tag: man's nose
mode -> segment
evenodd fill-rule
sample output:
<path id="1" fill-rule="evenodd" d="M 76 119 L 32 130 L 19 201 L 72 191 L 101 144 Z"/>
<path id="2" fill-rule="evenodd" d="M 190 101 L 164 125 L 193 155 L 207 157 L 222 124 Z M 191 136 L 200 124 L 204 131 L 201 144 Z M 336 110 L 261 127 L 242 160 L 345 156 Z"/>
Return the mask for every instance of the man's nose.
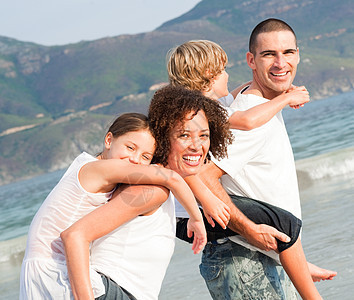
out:
<path id="1" fill-rule="evenodd" d="M 275 57 L 274 64 L 277 68 L 281 69 L 286 66 L 286 59 L 283 54 L 277 54 Z"/>

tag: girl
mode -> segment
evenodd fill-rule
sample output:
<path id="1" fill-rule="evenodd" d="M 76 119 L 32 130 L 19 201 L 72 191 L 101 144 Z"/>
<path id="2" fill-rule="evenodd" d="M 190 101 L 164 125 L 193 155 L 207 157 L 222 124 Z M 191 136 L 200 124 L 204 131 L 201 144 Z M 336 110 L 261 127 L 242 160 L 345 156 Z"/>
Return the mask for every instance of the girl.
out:
<path id="1" fill-rule="evenodd" d="M 206 235 L 201 215 L 197 206 L 193 195 L 183 179 L 176 172 L 157 166 L 149 166 L 155 150 L 155 141 L 150 131 L 147 117 L 141 114 L 133 113 L 128 113 L 122 115 L 115 120 L 109 129 L 104 140 L 104 149 L 96 158 L 84 152 L 75 159 L 54 189 L 50 193 L 34 217 L 29 230 L 26 250 L 21 270 L 20 285 L 20 299 L 71 299 L 72 297 L 65 257 L 64 246 L 60 234 L 80 218 L 88 214 L 109 201 L 118 183 L 137 184 L 155 184 L 164 186 L 172 191 L 177 198 L 184 204 L 186 209 L 191 213 L 190 234 L 195 233 L 195 242 L 192 249 L 199 253 L 206 241 Z M 130 202 L 124 204 L 130 206 L 135 205 Z M 143 199 L 148 202 L 149 198 Z"/>

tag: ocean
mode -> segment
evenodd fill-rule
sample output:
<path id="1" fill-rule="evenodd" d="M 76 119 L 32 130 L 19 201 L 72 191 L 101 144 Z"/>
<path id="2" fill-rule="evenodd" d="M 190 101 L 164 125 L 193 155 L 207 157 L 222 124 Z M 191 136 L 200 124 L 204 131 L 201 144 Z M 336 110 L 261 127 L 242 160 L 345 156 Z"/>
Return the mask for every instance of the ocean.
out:
<path id="1" fill-rule="evenodd" d="M 354 91 L 309 103 L 299 110 L 284 109 L 283 114 L 294 151 L 299 181 L 303 220 L 302 242 L 308 261 L 327 269 L 337 270 L 338 274 L 332 281 L 321 282 L 316 285 L 324 299 L 353 299 L 354 289 L 354 153 Z M 26 180 L 0 186 L 0 299 L 18 299 L 19 273 L 25 246 L 27 230 L 35 213 L 47 195 L 65 171 L 61 170 Z M 175 252 L 164 280 L 159 300 L 196 299 L 211 299 L 199 272 L 200 255 L 194 255 L 189 244 L 177 240 Z"/>

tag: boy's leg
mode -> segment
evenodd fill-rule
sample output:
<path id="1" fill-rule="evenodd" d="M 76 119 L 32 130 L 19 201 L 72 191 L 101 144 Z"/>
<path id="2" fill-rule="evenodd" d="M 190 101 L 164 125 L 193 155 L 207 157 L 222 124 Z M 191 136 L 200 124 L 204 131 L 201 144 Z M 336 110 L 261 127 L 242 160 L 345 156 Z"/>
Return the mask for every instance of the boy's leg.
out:
<path id="1" fill-rule="evenodd" d="M 299 293 L 303 299 L 322 299 L 320 295 L 315 286 L 309 271 L 308 266 L 302 246 L 300 238 L 291 247 L 287 249 L 280 253 L 280 260 L 284 269 L 290 278 Z"/>
<path id="2" fill-rule="evenodd" d="M 302 221 L 289 212 L 285 210 L 270 204 L 257 200 L 245 197 L 240 196 L 230 195 L 230 197 L 235 206 L 246 216 L 256 224 L 265 224 L 273 227 L 289 236 L 291 240 L 289 243 L 278 241 L 278 247 L 279 253 L 290 247 L 296 242 L 299 236 L 301 227 L 302 225 Z"/>
<path id="3" fill-rule="evenodd" d="M 203 213 L 203 212 L 202 208 L 201 211 L 206 229 L 207 233 L 207 237 L 208 241 L 214 241 L 218 239 L 223 238 L 230 236 L 236 235 L 238 234 L 228 228 L 224 230 L 216 221 L 215 223 L 215 227 L 212 227 L 208 222 L 206 218 Z M 193 237 L 189 238 L 187 235 L 187 224 L 189 219 L 187 218 L 177 218 L 176 227 L 176 237 L 180 239 L 189 243 L 193 243 Z"/>
<path id="4" fill-rule="evenodd" d="M 298 238 L 302 223 L 301 221 L 289 212 L 278 207 L 260 201 L 245 197 L 230 195 L 230 197 L 235 206 L 251 220 L 256 223 L 269 225 L 286 234 L 291 238 L 291 242 L 287 243 L 278 241 L 278 250 L 281 252 L 293 245 Z M 236 235 L 238 234 L 229 229 L 224 230 L 219 224 L 215 222 L 215 227 L 211 226 L 203 215 L 204 221 L 206 228 L 208 239 L 208 241 L 213 241 L 230 236 Z M 181 239 L 190 243 L 193 243 L 193 238 L 188 238 L 187 233 L 187 225 L 188 219 L 179 219 L 177 222 L 176 236 Z"/>

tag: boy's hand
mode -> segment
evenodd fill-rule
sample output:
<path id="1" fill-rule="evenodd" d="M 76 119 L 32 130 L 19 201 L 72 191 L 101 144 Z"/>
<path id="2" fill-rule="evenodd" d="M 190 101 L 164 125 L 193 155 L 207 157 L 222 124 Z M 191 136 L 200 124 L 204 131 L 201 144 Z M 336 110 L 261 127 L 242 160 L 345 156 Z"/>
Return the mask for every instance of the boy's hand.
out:
<path id="1" fill-rule="evenodd" d="M 204 222 L 199 220 L 195 220 L 190 218 L 188 221 L 187 226 L 187 235 L 190 239 L 194 233 L 194 237 L 192 247 L 194 254 L 197 254 L 203 249 L 207 242 L 207 236 L 205 227 Z"/>
<path id="2" fill-rule="evenodd" d="M 304 104 L 310 101 L 309 93 L 305 87 L 303 86 L 298 87 L 294 86 L 293 86 L 287 91 L 286 95 L 291 98 L 289 98 L 289 106 L 293 108 L 293 109 L 297 109 L 304 106 Z"/>
<path id="3" fill-rule="evenodd" d="M 227 229 L 226 228 L 230 219 L 230 208 L 222 201 L 219 198 L 215 197 L 211 197 L 208 202 L 203 204 L 203 210 L 204 214 L 207 219 L 209 224 L 213 227 L 215 227 L 214 219 L 223 229 Z"/>

